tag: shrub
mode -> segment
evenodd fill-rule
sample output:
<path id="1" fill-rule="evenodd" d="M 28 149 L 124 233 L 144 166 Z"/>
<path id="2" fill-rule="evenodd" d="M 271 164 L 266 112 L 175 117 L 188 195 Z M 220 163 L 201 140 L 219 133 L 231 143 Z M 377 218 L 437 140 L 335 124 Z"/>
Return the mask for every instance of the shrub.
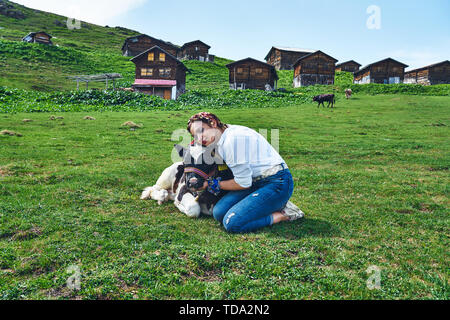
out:
<path id="1" fill-rule="evenodd" d="M 201 89 L 189 90 L 175 101 L 171 100 L 165 100 L 156 96 L 149 96 L 141 93 L 117 90 L 113 91 L 89 90 L 50 92 L 42 92 L 0 87 L 0 113 L 26 112 L 107 111 L 133 111 L 166 110 L 201 109 L 234 108 L 275 108 L 312 102 L 312 97 L 319 94 L 330 93 L 335 93 L 338 100 L 343 96 L 345 88 L 350 87 L 354 93 L 371 94 L 369 95 L 382 94 L 433 95 L 444 96 L 450 95 L 450 85 L 423 86 L 419 85 L 399 84 L 394 85 L 374 84 L 360 85 L 354 84 L 349 86 L 335 86 L 320 85 L 289 89 L 285 92 L 275 91 L 247 90 L 212 89 Z"/>

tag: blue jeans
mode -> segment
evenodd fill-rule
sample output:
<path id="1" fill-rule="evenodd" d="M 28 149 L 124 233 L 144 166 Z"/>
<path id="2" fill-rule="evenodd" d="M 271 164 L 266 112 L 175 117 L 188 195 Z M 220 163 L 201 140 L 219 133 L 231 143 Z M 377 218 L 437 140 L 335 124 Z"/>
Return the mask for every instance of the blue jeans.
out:
<path id="1" fill-rule="evenodd" d="M 235 191 L 231 191 L 218 201 L 213 210 L 213 215 L 216 220 L 222 223 L 227 231 L 233 233 L 242 233 L 251 232 L 256 230 L 273 224 L 272 213 L 279 211 L 284 207 L 292 195 L 294 186 L 292 176 L 289 169 L 285 169 L 280 171 L 274 175 L 255 181 L 249 189 Z"/>

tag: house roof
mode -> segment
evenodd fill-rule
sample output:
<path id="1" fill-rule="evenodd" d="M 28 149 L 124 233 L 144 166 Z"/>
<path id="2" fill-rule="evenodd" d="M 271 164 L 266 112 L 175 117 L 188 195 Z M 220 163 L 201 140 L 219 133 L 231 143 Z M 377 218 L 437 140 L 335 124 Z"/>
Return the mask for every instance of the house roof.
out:
<path id="1" fill-rule="evenodd" d="M 151 48 L 146 50 L 138 55 L 137 55 L 131 59 L 130 60 L 130 61 L 135 62 L 135 60 L 149 52 L 154 50 L 157 49 L 158 49 L 164 53 L 169 57 L 174 60 L 186 70 L 187 70 L 187 67 L 179 60 L 174 56 L 169 53 L 160 47 L 158 46 L 154 46 Z"/>
<path id="2" fill-rule="evenodd" d="M 445 61 L 440 62 L 426 66 L 410 70 L 405 72 L 406 73 L 414 72 L 427 69 L 430 68 L 435 67 L 442 64 L 450 64 L 450 62 L 449 60 L 445 60 Z"/>
<path id="3" fill-rule="evenodd" d="M 278 49 L 278 50 L 291 52 L 308 53 L 312 53 L 316 51 L 317 50 L 305 49 L 298 48 L 286 47 L 272 46 L 268 53 L 264 59 L 265 59 L 267 62 L 268 58 L 274 49 Z"/>
<path id="4" fill-rule="evenodd" d="M 405 67 L 405 68 L 409 66 L 405 64 L 393 59 L 389 57 L 389 58 L 384 59 L 367 65 L 362 68 L 354 73 L 355 75 L 359 74 L 372 66 L 379 63 L 384 62 L 388 60 L 392 61 Z"/>
<path id="5" fill-rule="evenodd" d="M 47 37 L 48 35 L 50 40 L 52 37 L 51 35 L 44 31 L 40 31 L 38 32 L 31 32 L 24 37 L 22 38 L 24 39 L 29 36 L 33 36 L 39 33 L 43 33 L 47 35 Z"/>
<path id="6" fill-rule="evenodd" d="M 170 42 L 162 40 L 163 39 L 158 39 L 148 35 L 144 34 L 141 34 L 139 35 L 126 38 L 122 47 L 122 51 L 123 50 L 125 45 L 131 40 L 137 38 L 146 37 L 156 41 L 158 41 L 172 47 L 177 50 L 179 49 L 179 46 L 176 45 Z"/>
<path id="7" fill-rule="evenodd" d="M 359 67 L 362 65 L 353 60 L 348 60 L 350 61 L 343 62 L 336 65 L 336 67 L 338 67 L 349 63 L 353 63 L 358 65 Z"/>
<path id="8" fill-rule="evenodd" d="M 205 46 L 209 49 L 211 48 L 210 46 L 200 40 L 193 40 L 195 41 L 188 42 L 184 44 L 180 47 L 180 49 L 184 49 L 187 46 L 195 43 L 199 43 Z"/>
<path id="9" fill-rule="evenodd" d="M 157 86 L 174 86 L 178 83 L 177 82 L 176 80 L 171 80 L 153 79 L 135 79 L 135 83 L 134 81 L 133 85 L 148 86 L 146 85 Z"/>
<path id="10" fill-rule="evenodd" d="M 272 72 L 274 75 L 276 80 L 279 80 L 278 75 L 274 67 L 275 66 L 273 66 L 269 64 L 255 59 L 250 57 L 243 59 L 227 64 L 226 67 L 229 68 L 229 69 L 237 64 L 243 63 L 245 61 L 250 61 L 255 62 L 262 65 L 269 67 Z"/>
<path id="11" fill-rule="evenodd" d="M 317 51 L 316 51 L 300 58 L 293 64 L 294 67 L 301 61 L 307 58 L 317 54 L 320 53 L 321 53 L 328 57 L 336 62 L 339 61 L 333 57 L 332 57 L 329 55 L 319 50 Z"/>

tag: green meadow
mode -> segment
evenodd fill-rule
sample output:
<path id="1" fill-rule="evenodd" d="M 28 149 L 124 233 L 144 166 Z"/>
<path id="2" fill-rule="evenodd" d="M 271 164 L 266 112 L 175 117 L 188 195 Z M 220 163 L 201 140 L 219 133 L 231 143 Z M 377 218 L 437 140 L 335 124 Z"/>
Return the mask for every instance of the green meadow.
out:
<path id="1" fill-rule="evenodd" d="M 0 15 L 0 299 L 449 299 L 449 248 L 450 85 L 427 86 L 413 85 L 354 85 L 352 73 L 336 73 L 335 85 L 292 88 L 293 71 L 280 71 L 278 85 L 286 91 L 228 90 L 228 58 L 216 57 L 214 64 L 187 60 L 186 93 L 175 102 L 131 92 L 106 90 L 103 83 L 90 84 L 91 90 L 73 91 L 77 84 L 66 77 L 73 75 L 117 72 L 123 75 L 117 86 L 129 88 L 134 80 L 134 64 L 120 52 L 123 40 L 140 32 L 117 26 L 100 26 L 82 22 L 81 29 L 69 30 L 64 24 L 68 18 L 2 1 L 23 13 L 24 20 Z M 250 234 L 229 234 L 211 217 L 189 219 L 168 202 L 158 207 L 156 201 L 138 199 L 143 189 L 154 184 L 163 170 L 171 164 L 174 130 L 185 128 L 188 118 L 199 110 L 215 112 L 226 123 L 243 125 L 256 129 L 267 129 L 271 141 L 271 129 L 279 129 L 279 152 L 286 161 L 294 177 L 295 189 L 291 200 L 305 212 L 305 219 L 281 223 Z M 27 33 L 42 30 L 54 35 L 52 47 L 20 42 Z M 313 95 L 335 92 L 337 99 L 336 109 L 320 108 L 311 102 Z M 121 125 L 130 120 L 141 126 L 134 130 Z M 344 96 L 347 87 L 355 93 L 349 101 Z M 79 288 L 72 281 L 76 275 L 80 281 Z M 87 115 L 96 120 L 84 120 Z"/>
<path id="2" fill-rule="evenodd" d="M 53 113 L 28 113 L 0 114 L 0 130 L 11 130 L 22 136 L 0 135 L 0 298 L 5 299 L 448 299 L 449 191 L 449 97 L 394 95 L 360 95 L 349 100 L 341 99 L 333 110 L 306 103 L 277 108 L 229 109 L 210 109 L 228 123 L 245 125 L 257 129 L 280 129 L 280 152 L 289 166 L 296 183 L 292 200 L 307 214 L 303 220 L 283 223 L 249 234 L 229 234 L 212 218 L 188 219 L 169 202 L 159 207 L 155 201 L 139 199 L 142 188 L 154 184 L 164 168 L 170 165 L 171 135 L 175 129 L 184 128 L 192 110 L 140 112 L 70 112 L 54 114 L 64 119 L 49 120 Z M 70 290 L 66 283 L 74 267 L 80 271 L 80 290 Z M 373 266 L 379 270 L 380 287 L 371 290 L 366 283 L 371 280 Z M 134 131 L 121 126 L 127 120 L 143 125 Z M 89 115 L 96 120 L 83 120 Z"/>

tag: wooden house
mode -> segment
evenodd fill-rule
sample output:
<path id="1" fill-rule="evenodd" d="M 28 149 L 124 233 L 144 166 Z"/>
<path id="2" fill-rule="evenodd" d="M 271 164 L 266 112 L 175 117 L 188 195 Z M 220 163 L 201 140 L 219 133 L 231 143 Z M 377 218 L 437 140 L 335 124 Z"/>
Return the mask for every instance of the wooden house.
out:
<path id="1" fill-rule="evenodd" d="M 252 58 L 247 58 L 225 65 L 229 70 L 229 81 L 231 89 L 250 89 L 271 90 L 276 89 L 276 83 L 278 79 L 277 73 L 274 67 L 271 65 Z"/>
<path id="2" fill-rule="evenodd" d="M 179 47 L 169 42 L 164 41 L 147 35 L 142 34 L 136 36 L 127 38 L 124 43 L 122 47 L 122 52 L 124 56 L 129 56 L 133 57 L 138 55 L 147 50 L 155 46 L 159 47 L 171 54 L 171 55 L 176 57 L 178 52 Z"/>
<path id="3" fill-rule="evenodd" d="M 370 64 L 362 68 L 354 73 L 354 83 L 359 84 L 376 83 L 387 84 L 402 83 L 404 79 L 404 71 L 407 65 L 397 61 L 391 58 L 389 58 Z"/>
<path id="4" fill-rule="evenodd" d="M 354 73 L 354 72 L 358 71 L 361 66 L 362 65 L 358 63 L 353 60 L 350 60 L 336 65 L 336 71 L 341 71 L 350 72 Z"/>
<path id="5" fill-rule="evenodd" d="M 431 85 L 440 84 L 450 84 L 450 60 L 445 61 L 405 72 L 404 83 L 415 84 Z"/>
<path id="6" fill-rule="evenodd" d="M 265 59 L 267 63 L 275 67 L 276 70 L 293 70 L 293 66 L 296 61 L 300 58 L 316 51 L 316 50 L 301 49 L 297 48 L 276 47 L 272 47 L 266 56 Z"/>
<path id="7" fill-rule="evenodd" d="M 325 85 L 334 84 L 335 70 L 335 65 L 338 60 L 326 54 L 320 50 L 300 58 L 294 64 L 294 73 L 293 86 L 297 87 L 321 84 Z"/>
<path id="8" fill-rule="evenodd" d="M 214 62 L 214 55 L 210 55 L 209 52 L 210 46 L 199 40 L 195 40 L 184 44 L 178 51 L 178 59 L 183 60 L 197 60 L 201 61 Z"/>
<path id="9" fill-rule="evenodd" d="M 38 43 L 50 45 L 54 45 L 53 44 L 51 40 L 52 36 L 47 33 L 43 31 L 39 31 L 41 32 L 34 32 L 30 33 L 22 39 L 24 42 L 33 43 Z"/>
<path id="10" fill-rule="evenodd" d="M 130 59 L 136 65 L 135 74 L 135 81 L 132 88 L 136 91 L 151 95 L 155 95 L 165 99 L 176 99 L 185 92 L 186 76 L 187 69 L 181 61 L 171 54 L 158 46 L 155 46 Z"/>

